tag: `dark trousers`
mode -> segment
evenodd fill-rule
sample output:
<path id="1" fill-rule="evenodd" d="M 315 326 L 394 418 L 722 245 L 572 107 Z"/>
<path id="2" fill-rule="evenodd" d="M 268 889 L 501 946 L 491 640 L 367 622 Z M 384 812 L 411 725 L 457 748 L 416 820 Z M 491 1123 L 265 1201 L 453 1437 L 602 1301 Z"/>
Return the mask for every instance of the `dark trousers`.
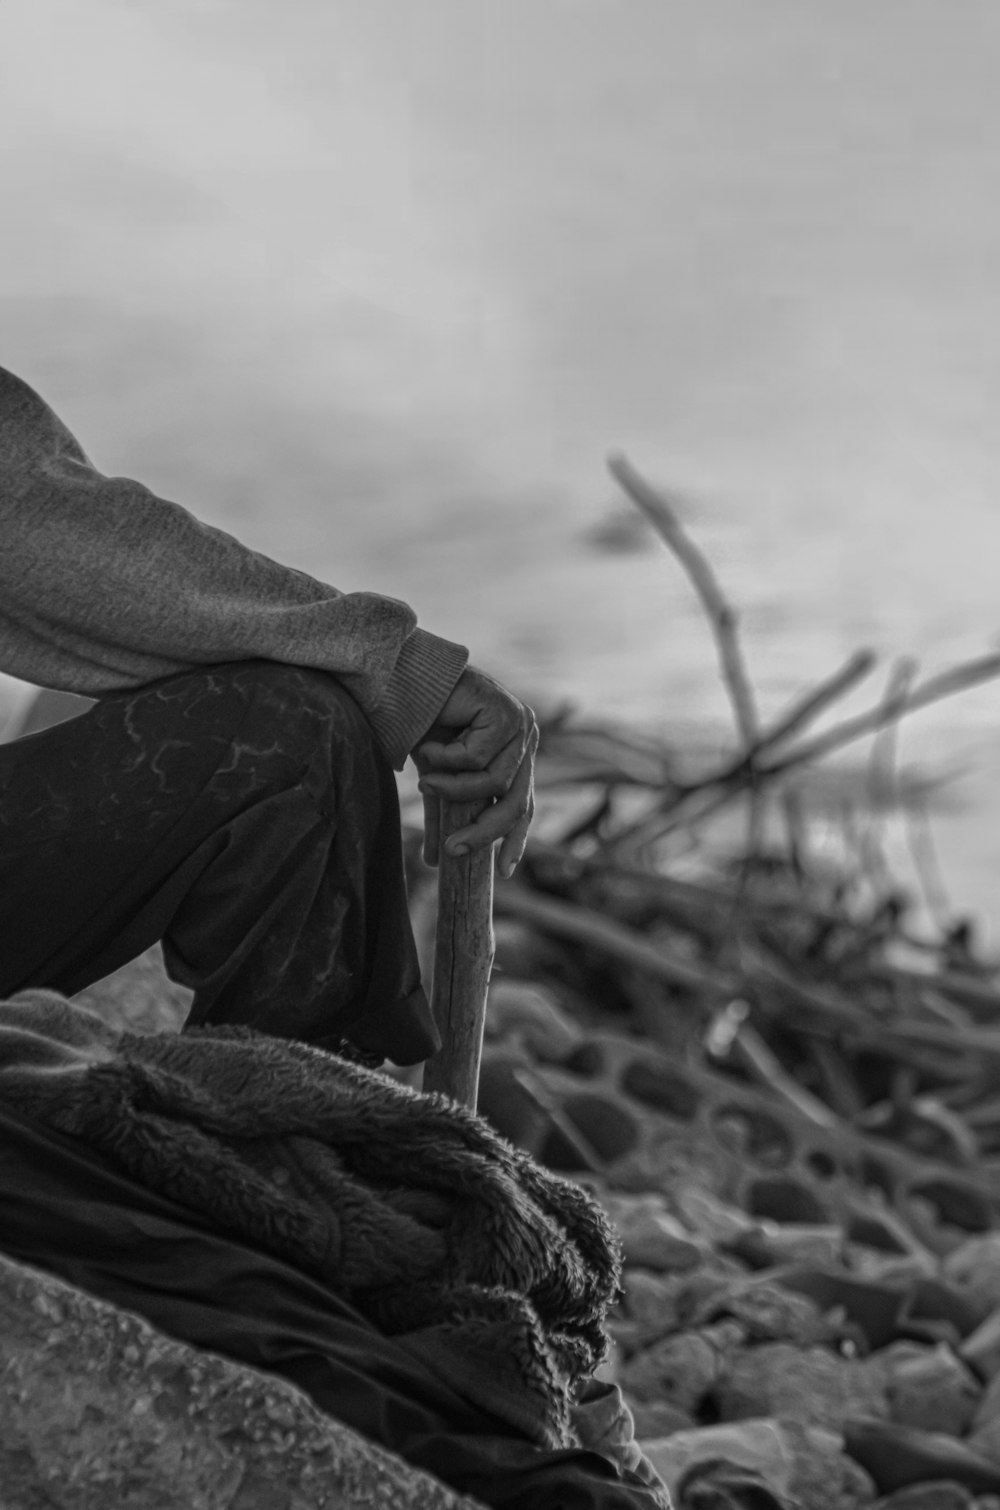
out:
<path id="1" fill-rule="evenodd" d="M 161 940 L 169 976 L 195 991 L 187 1025 L 234 1023 L 334 1049 L 347 1040 L 365 1053 L 406 1065 L 427 1057 L 439 1043 L 421 983 L 406 901 L 397 795 L 392 770 L 376 745 L 369 724 L 349 694 L 327 674 L 260 661 L 210 667 L 102 698 L 83 716 L 0 747 L 0 997 L 42 985 L 71 996 Z"/>

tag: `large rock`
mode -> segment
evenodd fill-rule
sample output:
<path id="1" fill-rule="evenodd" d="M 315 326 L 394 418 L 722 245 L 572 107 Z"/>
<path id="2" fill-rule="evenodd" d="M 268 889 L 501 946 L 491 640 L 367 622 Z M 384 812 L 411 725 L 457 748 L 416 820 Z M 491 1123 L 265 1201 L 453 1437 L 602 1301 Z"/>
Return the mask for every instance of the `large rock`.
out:
<path id="1" fill-rule="evenodd" d="M 161 948 L 158 943 L 111 974 L 79 993 L 74 999 L 97 1014 L 118 1030 L 136 1033 L 158 1033 L 179 1031 L 188 1013 L 194 995 L 191 991 L 170 980 L 166 973 Z"/>
<path id="2" fill-rule="evenodd" d="M 304 1393 L 282 1380 L 168 1339 L 137 1317 L 0 1255 L 0 1501 L 3 1510 L 216 1510 L 454 1510 L 481 1510 L 477 1502 L 449 1489 L 319 1411 Z"/>

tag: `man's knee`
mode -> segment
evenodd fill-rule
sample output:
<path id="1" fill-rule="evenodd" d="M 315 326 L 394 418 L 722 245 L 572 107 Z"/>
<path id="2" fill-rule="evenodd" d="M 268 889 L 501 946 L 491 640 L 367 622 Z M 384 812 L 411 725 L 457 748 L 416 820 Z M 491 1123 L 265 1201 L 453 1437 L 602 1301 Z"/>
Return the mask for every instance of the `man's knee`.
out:
<path id="1" fill-rule="evenodd" d="M 334 678 L 323 672 L 267 661 L 244 661 L 208 666 L 109 697 L 78 722 L 83 735 L 99 735 L 125 761 L 134 781 L 142 781 L 144 769 L 153 773 L 156 799 L 203 791 L 214 799 L 239 803 L 257 801 L 269 793 L 302 787 L 326 809 L 325 792 L 344 793 L 360 779 L 381 781 L 381 768 L 390 769 L 359 706 Z M 82 727 L 94 723 L 93 734 Z"/>
<path id="2" fill-rule="evenodd" d="M 228 678 L 247 707 L 247 722 L 267 731 L 283 749 L 300 748 L 311 752 L 318 743 L 331 747 L 353 746 L 365 751 L 375 751 L 374 732 L 362 710 L 346 689 L 333 676 L 318 670 L 266 661 L 254 661 L 220 669 Z"/>
<path id="3" fill-rule="evenodd" d="M 233 765 L 242 767 L 262 789 L 295 785 L 309 794 L 321 812 L 330 814 L 350 795 L 374 809 L 381 807 L 387 783 L 394 784 L 389 763 L 377 744 L 369 721 L 346 689 L 326 672 L 271 662 L 255 661 L 215 669 L 220 692 L 236 701 L 241 714 L 230 754 Z"/>

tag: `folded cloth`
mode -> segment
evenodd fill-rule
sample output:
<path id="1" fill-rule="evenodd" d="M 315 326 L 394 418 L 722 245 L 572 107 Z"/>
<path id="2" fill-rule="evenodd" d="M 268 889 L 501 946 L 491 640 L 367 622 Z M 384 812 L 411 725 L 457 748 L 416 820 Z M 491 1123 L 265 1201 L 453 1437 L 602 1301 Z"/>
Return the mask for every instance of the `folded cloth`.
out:
<path id="1" fill-rule="evenodd" d="M 589 1385 L 573 1410 L 588 1417 L 580 1428 L 586 1447 L 547 1451 L 460 1394 L 400 1338 L 388 1338 L 331 1287 L 297 1267 L 222 1229 L 208 1218 L 149 1189 L 86 1143 L 0 1106 L 0 1248 L 18 1260 L 54 1273 L 76 1287 L 144 1317 L 156 1329 L 182 1342 L 284 1378 L 308 1395 L 318 1409 L 458 1490 L 497 1510 L 670 1510 L 669 1496 L 647 1461 L 636 1461 L 635 1446 L 623 1457 L 615 1424 L 608 1443 L 608 1405 L 598 1397 L 596 1419 Z"/>
<path id="2" fill-rule="evenodd" d="M 605 1314 L 619 1287 L 620 1259 L 615 1237 L 600 1207 L 578 1186 L 544 1170 L 493 1132 L 484 1121 L 444 1097 L 424 1095 L 325 1051 L 240 1028 L 203 1028 L 175 1036 L 121 1033 L 92 1013 L 50 992 L 32 990 L 0 1004 L 0 1105 L 86 1142 L 144 1185 L 323 1280 L 383 1332 L 411 1350 L 467 1398 L 548 1450 L 580 1445 L 573 1424 L 573 1402 L 606 1352 Z"/>

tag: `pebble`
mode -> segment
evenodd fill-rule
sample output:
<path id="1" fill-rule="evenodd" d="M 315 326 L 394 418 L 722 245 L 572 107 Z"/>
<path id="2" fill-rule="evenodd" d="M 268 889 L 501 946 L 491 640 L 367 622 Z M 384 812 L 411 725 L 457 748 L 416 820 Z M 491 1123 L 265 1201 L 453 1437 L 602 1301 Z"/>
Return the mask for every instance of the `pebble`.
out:
<path id="1" fill-rule="evenodd" d="M 783 1503 L 809 1510 L 856 1510 L 871 1505 L 876 1495 L 873 1484 L 865 1471 L 845 1455 L 837 1434 L 770 1418 L 758 1418 L 678 1432 L 664 1439 L 643 1441 L 644 1452 L 675 1497 L 683 1479 L 700 1464 L 723 1463 L 755 1473 Z M 749 1498 L 735 1503 L 756 1504 L 760 1501 Z"/>
<path id="2" fill-rule="evenodd" d="M 985 1380 L 990 1381 L 1000 1373 L 1000 1308 L 997 1308 L 971 1333 L 963 1340 L 959 1348 L 960 1356 Z"/>
<path id="3" fill-rule="evenodd" d="M 758 1471 L 772 1489 L 780 1495 L 789 1495 L 794 1467 L 794 1452 L 780 1424 L 772 1419 L 757 1419 L 736 1423 L 727 1423 L 677 1432 L 662 1440 L 643 1440 L 643 1448 L 647 1458 L 675 1496 L 682 1476 L 694 1464 L 713 1461 L 723 1461 Z"/>
<path id="4" fill-rule="evenodd" d="M 787 1421 L 782 1423 L 782 1428 L 793 1457 L 791 1503 L 803 1510 L 863 1510 L 875 1500 L 875 1487 L 867 1472 L 844 1452 L 843 1439 L 838 1433 L 815 1427 L 803 1427 Z"/>
<path id="5" fill-rule="evenodd" d="M 664 1400 L 645 1401 L 633 1401 L 631 1407 L 637 1440 L 644 1442 L 648 1439 L 665 1437 L 681 1431 L 697 1429 L 697 1423 L 693 1416 L 676 1405 Z"/>
<path id="6" fill-rule="evenodd" d="M 943 1434 L 919 1431 L 896 1422 L 858 1417 L 846 1420 L 843 1430 L 846 1451 L 866 1469 L 881 1492 L 887 1493 L 912 1485 L 936 1481 L 954 1481 L 977 1493 L 1000 1492 L 1000 1467 L 968 1443 Z"/>
<path id="7" fill-rule="evenodd" d="M 684 1182 L 672 1189 L 672 1199 L 681 1217 L 689 1228 L 701 1238 L 721 1246 L 733 1246 L 746 1234 L 759 1228 L 760 1222 L 739 1207 L 726 1202 L 693 1184 Z"/>
<path id="8" fill-rule="evenodd" d="M 583 1035 L 580 1027 L 562 1007 L 552 992 L 524 980 L 498 976 L 492 980 L 489 988 L 485 1031 L 491 1037 L 504 1037 L 519 1040 L 542 1062 L 558 1062 L 565 1059 L 579 1044 Z"/>
<path id="9" fill-rule="evenodd" d="M 722 1357 L 717 1339 L 706 1333 L 688 1331 L 672 1334 L 630 1358 L 622 1367 L 620 1383 L 628 1398 L 641 1402 L 664 1401 L 690 1413 L 695 1413 L 719 1379 Z"/>
<path id="10" fill-rule="evenodd" d="M 906 1487 L 878 1501 L 876 1510 L 977 1510 L 977 1504 L 969 1490 L 953 1481 L 933 1481 Z"/>
<path id="11" fill-rule="evenodd" d="M 968 1439 L 969 1446 L 992 1461 L 1000 1463 L 1000 1373 L 993 1379 L 981 1396 Z"/>
<path id="12" fill-rule="evenodd" d="M 835 1264 L 841 1260 L 844 1247 L 843 1234 L 839 1226 L 829 1225 L 764 1222 L 739 1234 L 731 1244 L 731 1251 L 756 1269 L 794 1261 L 823 1264 Z"/>
<path id="13" fill-rule="evenodd" d="M 855 1243 L 847 1243 L 844 1249 L 843 1260 L 848 1269 L 858 1277 L 890 1283 L 902 1282 L 909 1283 L 926 1275 L 933 1266 L 933 1260 L 918 1252 L 901 1255 Z"/>
<path id="14" fill-rule="evenodd" d="M 740 1323 L 750 1341 L 793 1341 L 801 1347 L 825 1340 L 840 1329 L 829 1321 L 812 1299 L 764 1279 L 743 1277 L 711 1295 L 691 1317 L 692 1325 L 704 1324 L 724 1318 L 730 1318 Z"/>
<path id="15" fill-rule="evenodd" d="M 624 1301 L 623 1306 L 626 1318 L 635 1325 L 637 1335 L 644 1339 L 643 1345 L 653 1342 L 670 1331 L 677 1329 L 680 1319 L 678 1303 L 683 1281 L 676 1275 L 666 1275 L 638 1267 L 626 1268 L 623 1278 Z"/>
<path id="16" fill-rule="evenodd" d="M 823 1347 L 799 1348 L 787 1342 L 764 1343 L 730 1356 L 714 1396 L 721 1417 L 730 1420 L 757 1416 L 762 1413 L 837 1431 L 852 1414 L 879 1417 L 889 1414 L 884 1381 L 878 1368 L 866 1361 L 844 1358 Z"/>
<path id="17" fill-rule="evenodd" d="M 887 1349 L 877 1357 L 885 1372 L 886 1392 L 892 1420 L 923 1430 L 943 1432 L 953 1436 L 963 1436 L 972 1424 L 983 1390 L 968 1367 L 944 1343 L 930 1349 L 903 1341 Z"/>
<path id="18" fill-rule="evenodd" d="M 968 1239 L 950 1252 L 943 1261 L 942 1273 L 945 1278 L 966 1290 L 979 1305 L 984 1316 L 1000 1307 L 1000 1232 L 989 1232 Z"/>
<path id="19" fill-rule="evenodd" d="M 787 1196 L 802 1172 L 794 1160 L 781 1175 L 756 1176 L 754 1210 L 742 1209 L 731 1165 L 711 1162 L 718 1152 L 687 1125 L 662 1143 L 649 1128 L 603 1177 L 595 1191 L 621 1236 L 624 1262 L 621 1299 L 608 1324 L 617 1344 L 605 1375 L 618 1381 L 635 1420 L 635 1437 L 675 1494 L 693 1468 L 691 1503 L 725 1506 L 778 1503 L 808 1510 L 877 1510 L 901 1510 L 1000 1510 L 1000 1232 L 977 1235 L 935 1228 L 933 1245 L 907 1209 L 860 1205 L 825 1189 L 822 1210 L 810 1221 L 805 1193 L 793 1207 Z M 554 998 L 523 982 L 501 981 L 494 1000 L 497 1030 L 543 1065 L 563 1059 L 587 1039 Z M 610 1084 L 614 1056 L 596 1044 L 592 1086 Z"/>
<path id="20" fill-rule="evenodd" d="M 671 1214 L 661 1198 L 647 1195 L 635 1196 L 611 1195 L 604 1200 L 605 1207 L 621 1238 L 623 1257 L 626 1265 L 634 1265 L 659 1272 L 674 1272 L 691 1270 L 699 1265 L 703 1256 L 703 1246 L 694 1240 L 678 1218 Z"/>

